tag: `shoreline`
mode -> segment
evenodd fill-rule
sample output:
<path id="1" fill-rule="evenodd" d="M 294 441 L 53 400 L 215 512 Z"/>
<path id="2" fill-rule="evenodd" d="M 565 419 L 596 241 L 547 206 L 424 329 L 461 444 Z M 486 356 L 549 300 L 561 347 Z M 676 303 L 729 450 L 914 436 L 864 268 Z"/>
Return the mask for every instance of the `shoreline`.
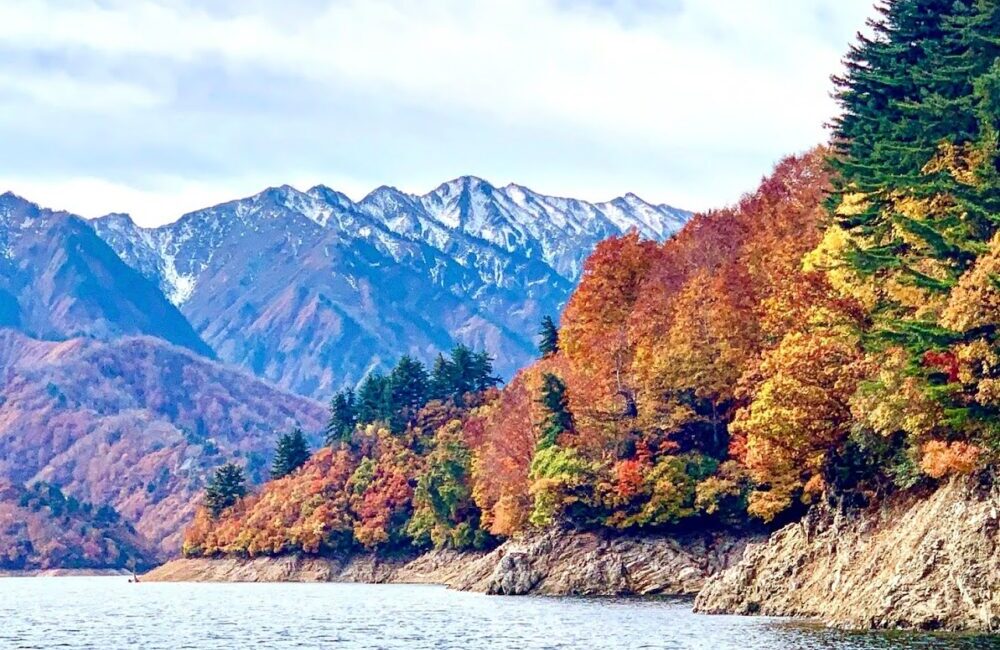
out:
<path id="1" fill-rule="evenodd" d="M 97 569 L 53 568 L 49 569 L 0 570 L 0 578 L 41 577 L 90 577 L 113 576 L 131 576 L 132 572 L 123 568 L 117 569 L 113 568 Z"/>
<path id="2" fill-rule="evenodd" d="M 490 552 L 475 551 L 433 550 L 411 558 L 382 558 L 366 553 L 341 559 L 301 555 L 266 556 L 251 558 L 185 558 L 172 560 L 139 577 L 145 581 L 284 582 L 288 581 L 438 584 L 457 590 L 501 595 L 666 596 L 695 596 L 710 576 L 738 561 L 751 538 L 724 534 L 709 534 L 674 537 L 662 535 L 640 536 L 614 536 L 593 532 L 548 531 L 509 540 Z"/>

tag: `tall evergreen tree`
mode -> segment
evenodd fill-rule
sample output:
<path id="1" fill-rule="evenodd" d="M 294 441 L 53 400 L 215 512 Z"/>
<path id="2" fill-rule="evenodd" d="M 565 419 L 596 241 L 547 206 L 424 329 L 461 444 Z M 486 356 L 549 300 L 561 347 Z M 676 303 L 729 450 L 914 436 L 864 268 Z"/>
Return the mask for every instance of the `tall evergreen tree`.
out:
<path id="1" fill-rule="evenodd" d="M 543 358 L 556 354 L 559 350 L 559 335 L 558 330 L 551 316 L 546 315 L 542 321 L 539 333 L 540 339 L 538 347 L 540 353 Z"/>
<path id="2" fill-rule="evenodd" d="M 995 0 L 888 0 L 871 25 L 874 37 L 861 39 L 846 57 L 846 75 L 834 79 L 843 115 L 834 123 L 835 156 L 830 161 L 837 173 L 831 204 L 842 238 L 843 260 L 865 285 L 857 294 L 870 309 L 873 326 L 863 339 L 873 351 L 898 346 L 908 351 L 904 373 L 923 385 L 925 395 L 948 415 L 951 435 L 970 422 L 994 428 L 995 411 L 963 396 L 952 373 L 942 372 L 932 361 L 965 337 L 979 337 L 983 332 L 957 333 L 942 326 L 941 311 L 959 281 L 984 253 L 1000 224 L 1000 6 Z"/>
<path id="3" fill-rule="evenodd" d="M 472 380 L 473 390 L 477 392 L 481 392 L 499 385 L 501 381 L 500 377 L 494 375 L 493 359 L 485 350 L 477 353 L 473 356 L 472 375 Z"/>
<path id="4" fill-rule="evenodd" d="M 565 383 L 557 375 L 550 373 L 545 373 L 542 378 L 541 396 L 538 401 L 545 413 L 545 417 L 542 423 L 542 434 L 538 442 L 538 448 L 545 448 L 557 444 L 559 436 L 566 432 L 571 432 L 574 427 L 572 415 L 569 406 Z"/>
<path id="5" fill-rule="evenodd" d="M 290 433 L 285 433 L 280 436 L 277 445 L 275 454 L 270 473 L 272 479 L 277 479 L 289 475 L 307 462 L 311 454 L 305 437 L 301 429 L 296 428 Z"/>
<path id="6" fill-rule="evenodd" d="M 493 375 L 492 357 L 486 352 L 475 352 L 463 344 L 458 344 L 451 351 L 447 359 L 442 354 L 437 357 L 431 376 L 431 395 L 436 399 L 450 399 L 459 404 L 465 394 L 484 391 L 499 384 L 501 379 Z"/>
<path id="7" fill-rule="evenodd" d="M 452 397 L 458 400 L 467 393 L 475 390 L 475 367 L 476 363 L 475 354 L 471 349 L 463 344 L 458 344 L 450 353 L 451 383 L 451 389 Z"/>
<path id="8" fill-rule="evenodd" d="M 415 410 L 423 406 L 428 400 L 428 389 L 429 379 L 428 374 L 423 364 L 407 355 L 403 355 L 399 360 L 388 377 L 391 405 L 392 410 L 410 409 Z"/>
<path id="9" fill-rule="evenodd" d="M 325 431 L 325 445 L 330 446 L 349 441 L 357 423 L 355 396 L 353 389 L 347 388 L 337 393 L 331 401 L 330 410 L 330 416 Z"/>
<path id="10" fill-rule="evenodd" d="M 446 400 L 451 397 L 451 373 L 450 362 L 443 354 L 439 353 L 435 359 L 432 368 L 429 379 L 429 394 L 431 399 Z"/>
<path id="11" fill-rule="evenodd" d="M 950 289 L 959 275 L 969 268 L 1000 222 L 1000 190 L 995 183 L 971 183 L 947 169 L 928 167 L 945 144 L 972 154 L 968 147 L 976 148 L 979 165 L 969 176 L 996 174 L 1000 161 L 996 146 L 997 102 L 990 99 L 990 81 L 997 73 L 1000 45 L 996 30 L 1000 23 L 1000 13 L 994 0 L 892 0 L 880 8 L 880 18 L 871 22 L 874 38 L 861 37 L 846 58 L 847 75 L 834 78 L 842 114 L 834 123 L 836 156 L 830 161 L 839 174 L 833 205 L 838 206 L 847 194 L 864 194 L 864 209 L 840 214 L 840 225 L 857 235 L 858 246 L 847 257 L 857 270 L 867 275 L 899 271 L 909 283 L 942 293 Z M 937 212 L 924 218 L 896 208 L 900 196 L 936 200 Z M 927 273 L 927 258 L 938 260 L 943 273 Z"/>
<path id="12" fill-rule="evenodd" d="M 391 414 L 388 378 L 380 372 L 376 371 L 369 374 L 362 383 L 358 391 L 356 402 L 357 421 L 364 424 L 388 420 Z"/>
<path id="13" fill-rule="evenodd" d="M 390 427 L 393 432 L 399 433 L 404 430 L 407 424 L 426 403 L 429 398 L 429 380 L 427 372 L 423 364 L 407 355 L 403 355 L 397 363 L 388 378 L 388 383 L 390 418 Z"/>
<path id="14" fill-rule="evenodd" d="M 225 510 L 233 505 L 246 495 L 246 481 L 243 468 L 231 462 L 223 465 L 216 469 L 206 488 L 204 500 L 204 504 L 212 518 L 217 518 Z"/>

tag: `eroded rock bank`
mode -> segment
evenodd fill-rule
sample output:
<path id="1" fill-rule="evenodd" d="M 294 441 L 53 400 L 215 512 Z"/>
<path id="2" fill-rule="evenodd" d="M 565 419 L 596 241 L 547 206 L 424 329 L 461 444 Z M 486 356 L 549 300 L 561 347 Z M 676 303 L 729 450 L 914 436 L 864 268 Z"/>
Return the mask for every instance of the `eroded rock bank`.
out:
<path id="1" fill-rule="evenodd" d="M 592 595 L 693 595 L 701 589 L 708 577 L 740 559 L 748 539 L 725 534 L 704 534 L 679 537 L 661 536 L 617 536 L 608 534 L 554 530 L 510 540 L 489 553 L 433 551 L 412 559 L 380 559 L 370 555 L 359 555 L 343 560 L 302 556 L 244 559 L 236 558 L 175 560 L 153 570 L 142 578 L 147 581 L 311 581 L 423 583 L 443 584 L 452 588 L 493 594 Z"/>
<path id="2" fill-rule="evenodd" d="M 1000 517 L 1000 490 L 992 479 L 955 479 L 928 495 L 899 495 L 867 511 L 814 510 L 799 522 L 784 527 L 765 542 L 749 545 L 742 560 L 710 579 L 695 601 L 697 612 L 812 617 L 838 627 L 864 629 L 891 628 L 966 631 L 997 631 L 1000 627 L 1000 557 L 997 552 Z"/>

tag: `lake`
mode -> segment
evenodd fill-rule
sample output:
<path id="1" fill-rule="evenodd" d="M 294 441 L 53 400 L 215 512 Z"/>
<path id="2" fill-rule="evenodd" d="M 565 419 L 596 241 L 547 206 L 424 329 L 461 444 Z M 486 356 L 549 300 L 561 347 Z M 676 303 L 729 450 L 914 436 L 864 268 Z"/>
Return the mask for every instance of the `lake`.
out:
<path id="1" fill-rule="evenodd" d="M 903 634 L 852 634 L 788 620 L 694 615 L 689 601 L 646 599 L 599 599 L 485 596 L 420 585 L 312 584 L 244 584 L 128 583 L 126 577 L 41 577 L 33 578 L 0 578 L 0 648 L 190 649 L 251 648 L 440 649 L 629 648 L 760 649 L 975 648 L 993 647 L 990 639 L 962 637 L 933 637 Z"/>

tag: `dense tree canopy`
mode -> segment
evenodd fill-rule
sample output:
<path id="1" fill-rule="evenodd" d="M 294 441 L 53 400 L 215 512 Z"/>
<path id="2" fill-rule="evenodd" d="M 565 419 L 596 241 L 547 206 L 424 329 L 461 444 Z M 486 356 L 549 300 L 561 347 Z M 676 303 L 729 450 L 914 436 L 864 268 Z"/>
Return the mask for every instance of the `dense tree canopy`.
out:
<path id="1" fill-rule="evenodd" d="M 480 547 L 533 526 L 566 525 L 631 529 L 689 526 L 744 526 L 784 519 L 822 498 L 865 503 L 893 490 L 926 484 L 995 463 L 1000 443 L 1000 354 L 997 331 L 1000 302 L 1000 6 L 993 0 L 892 0 L 882 5 L 870 31 L 847 55 L 845 75 L 833 79 L 842 113 L 835 121 L 833 145 L 782 160 L 757 189 L 730 208 L 697 215 L 675 237 L 658 244 L 631 233 L 604 241 L 594 251 L 556 329 L 553 319 L 542 322 L 539 360 L 517 374 L 501 392 L 488 355 L 460 346 L 436 359 L 430 371 L 407 356 L 387 375 L 371 374 L 357 390 L 334 397 L 327 443 L 303 468 L 241 501 L 216 499 L 188 534 L 190 553 L 275 551 L 416 546 Z"/>

